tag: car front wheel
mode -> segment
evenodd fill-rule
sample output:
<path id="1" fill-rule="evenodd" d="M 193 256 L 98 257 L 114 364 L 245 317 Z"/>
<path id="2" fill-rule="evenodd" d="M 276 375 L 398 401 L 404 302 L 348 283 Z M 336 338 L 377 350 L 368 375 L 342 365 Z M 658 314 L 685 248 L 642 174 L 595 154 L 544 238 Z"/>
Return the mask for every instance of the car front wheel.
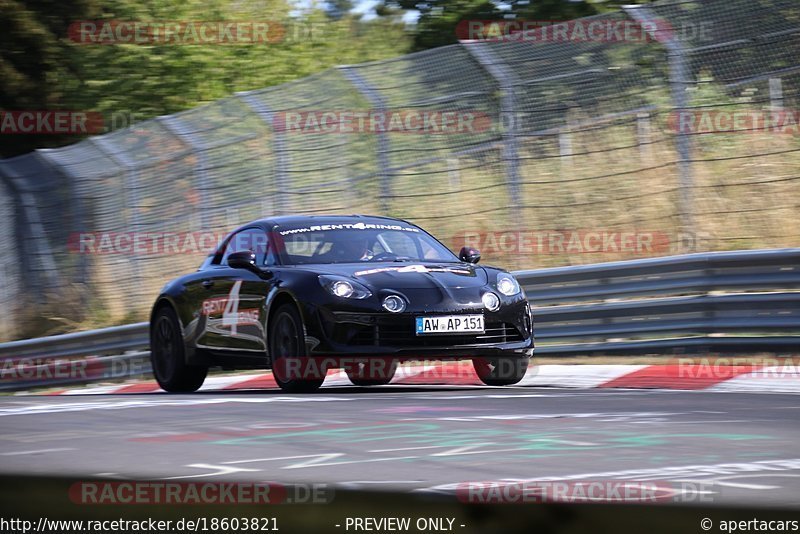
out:
<path id="1" fill-rule="evenodd" d="M 394 377 L 398 366 L 397 361 L 387 362 L 383 359 L 376 362 L 370 362 L 358 363 L 345 369 L 346 374 L 353 385 L 358 386 L 376 386 L 389 384 Z"/>
<path id="2" fill-rule="evenodd" d="M 158 310 L 151 324 L 150 342 L 152 370 L 157 382 L 164 391 L 177 393 L 194 392 L 202 386 L 208 371 L 207 367 L 187 365 L 185 357 L 185 348 L 177 315 L 172 308 L 165 306 Z"/>
<path id="3" fill-rule="evenodd" d="M 273 375 L 277 384 L 282 390 L 292 393 L 303 393 L 312 392 L 320 388 L 324 380 L 324 373 L 320 378 L 319 373 L 311 373 L 312 369 L 308 368 L 304 369 L 302 364 L 306 361 L 302 322 L 296 307 L 289 303 L 280 307 L 271 320 L 269 332 L 269 346 L 272 363 Z M 315 374 L 312 378 L 303 374 Z"/>
<path id="4" fill-rule="evenodd" d="M 503 386 L 516 384 L 523 379 L 527 371 L 529 362 L 528 358 L 507 358 L 500 357 L 496 358 L 477 358 L 473 359 L 473 365 L 479 378 L 484 384 L 492 386 Z"/>

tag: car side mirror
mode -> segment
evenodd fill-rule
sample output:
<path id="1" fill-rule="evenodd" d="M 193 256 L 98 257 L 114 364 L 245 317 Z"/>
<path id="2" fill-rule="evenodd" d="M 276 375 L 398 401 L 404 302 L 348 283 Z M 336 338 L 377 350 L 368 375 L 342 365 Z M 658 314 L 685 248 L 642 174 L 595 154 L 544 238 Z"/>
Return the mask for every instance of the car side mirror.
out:
<path id="1" fill-rule="evenodd" d="M 245 269 L 253 271 L 258 271 L 258 267 L 256 265 L 256 254 L 251 251 L 238 251 L 230 254 L 227 259 L 228 266 L 238 269 Z"/>
<path id="2" fill-rule="evenodd" d="M 480 252 L 476 249 L 467 246 L 461 248 L 459 255 L 459 259 L 464 262 L 477 264 L 480 260 L 481 256 Z"/>

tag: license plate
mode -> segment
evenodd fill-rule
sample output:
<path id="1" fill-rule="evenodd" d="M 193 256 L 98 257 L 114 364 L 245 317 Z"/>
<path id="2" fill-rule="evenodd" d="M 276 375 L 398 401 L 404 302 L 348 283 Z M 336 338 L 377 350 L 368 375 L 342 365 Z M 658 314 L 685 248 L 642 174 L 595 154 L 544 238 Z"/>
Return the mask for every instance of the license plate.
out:
<path id="1" fill-rule="evenodd" d="M 443 316 L 421 317 L 416 317 L 416 335 L 440 334 L 461 333 L 484 333 L 484 319 L 483 315 L 454 315 L 452 316 Z"/>

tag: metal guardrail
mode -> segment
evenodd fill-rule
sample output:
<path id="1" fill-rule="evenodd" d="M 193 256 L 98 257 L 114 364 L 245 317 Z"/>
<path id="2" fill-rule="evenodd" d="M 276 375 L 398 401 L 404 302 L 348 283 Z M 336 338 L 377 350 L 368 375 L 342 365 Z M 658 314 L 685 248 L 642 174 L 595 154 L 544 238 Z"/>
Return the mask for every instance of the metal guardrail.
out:
<path id="1" fill-rule="evenodd" d="M 710 350 L 797 352 L 800 348 L 800 248 L 696 254 L 579 266 L 522 271 L 515 273 L 533 305 L 538 354 L 556 355 L 696 352 Z M 20 389 L 38 385 L 96 382 L 147 373 L 148 323 L 128 325 L 0 344 L 0 359 L 4 365 L 0 389 Z M 88 362 L 84 376 L 58 378 L 52 367 L 76 359 Z M 38 372 L 32 379 L 7 380 L 9 368 L 19 374 L 14 365 L 26 365 L 28 375 Z"/>
<path id="2" fill-rule="evenodd" d="M 4 343 L 0 347 L 0 390 L 16 390 L 37 387 L 101 382 L 136 376 L 148 376 L 150 372 L 148 322 L 127 325 Z"/>
<path id="3" fill-rule="evenodd" d="M 145 350 L 149 347 L 148 330 L 148 323 L 144 322 L 127 325 L 111 327 L 88 331 L 57 335 L 45 337 L 11 342 L 0 344 L 0 360 L 11 358 L 18 360 L 25 360 L 45 358 L 62 358 L 80 356 L 118 354 L 125 351 Z"/>
<path id="4" fill-rule="evenodd" d="M 517 272 L 517 276 L 535 308 L 537 354 L 566 355 L 589 353 L 657 353 L 681 351 L 730 350 L 745 352 L 764 350 L 783 352 L 800 350 L 800 248 L 709 253 Z"/>

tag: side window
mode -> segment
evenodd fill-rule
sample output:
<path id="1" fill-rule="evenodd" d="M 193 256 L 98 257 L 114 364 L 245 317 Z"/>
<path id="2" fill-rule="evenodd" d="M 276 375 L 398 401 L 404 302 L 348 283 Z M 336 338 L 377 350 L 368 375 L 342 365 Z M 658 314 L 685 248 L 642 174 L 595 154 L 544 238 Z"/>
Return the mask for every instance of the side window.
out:
<path id="1" fill-rule="evenodd" d="M 263 230 L 255 228 L 249 228 L 241 231 L 233 235 L 227 244 L 220 262 L 221 265 L 227 265 L 227 258 L 231 253 L 243 251 L 250 251 L 255 253 L 257 258 L 256 260 L 258 265 L 270 265 L 275 263 L 273 255 L 268 243 L 267 235 Z"/>

